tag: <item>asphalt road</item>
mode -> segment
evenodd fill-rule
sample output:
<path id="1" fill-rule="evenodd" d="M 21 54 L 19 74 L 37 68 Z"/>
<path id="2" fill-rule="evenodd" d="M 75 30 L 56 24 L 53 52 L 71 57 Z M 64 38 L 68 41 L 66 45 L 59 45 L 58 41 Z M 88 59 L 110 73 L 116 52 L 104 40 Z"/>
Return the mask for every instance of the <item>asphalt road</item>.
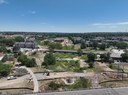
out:
<path id="1" fill-rule="evenodd" d="M 128 87 L 122 87 L 120 88 L 114 88 L 100 89 L 86 90 L 71 91 L 59 92 L 43 93 L 39 93 L 31 94 L 23 94 L 26 95 L 128 95 Z"/>

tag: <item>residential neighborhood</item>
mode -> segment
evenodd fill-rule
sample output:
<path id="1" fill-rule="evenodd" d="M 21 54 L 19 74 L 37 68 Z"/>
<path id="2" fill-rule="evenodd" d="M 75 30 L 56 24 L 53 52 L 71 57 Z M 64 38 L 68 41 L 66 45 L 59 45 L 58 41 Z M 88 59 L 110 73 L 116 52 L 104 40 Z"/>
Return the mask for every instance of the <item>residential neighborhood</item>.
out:
<path id="1" fill-rule="evenodd" d="M 128 0 L 0 0 L 0 95 L 128 95 L 128 9 Z"/>
<path id="2" fill-rule="evenodd" d="M 9 38 L 4 38 L 0 39 L 0 54 L 1 58 L 0 67 L 0 94 L 16 94 L 21 93 L 19 94 L 36 93 L 42 93 L 56 91 L 66 91 L 82 89 L 98 89 L 110 87 L 127 87 L 128 85 L 125 81 L 128 77 L 127 73 L 128 69 L 128 50 L 127 52 L 128 44 L 124 40 L 115 42 L 107 43 L 103 43 L 110 38 L 106 38 L 102 37 L 107 34 L 101 35 L 97 35 L 101 38 L 105 40 L 103 42 L 98 40 L 96 41 L 97 37 L 92 38 L 88 39 L 78 37 L 83 34 L 79 34 L 79 36 L 71 37 L 73 36 L 67 37 L 63 35 L 65 37 L 55 37 L 55 38 L 49 36 L 49 39 L 46 35 L 46 39 L 35 34 L 31 34 L 31 38 L 28 33 L 24 35 L 20 33 L 18 34 L 22 36 L 11 35 L 13 34 L 8 35 Z M 26 40 L 26 38 L 35 39 L 30 41 Z M 85 36 L 92 35 L 93 37 L 93 34 L 84 34 Z M 75 48 L 75 45 L 79 45 L 79 48 Z M 4 36 L 7 34 L 0 34 Z M 112 35 L 111 33 L 107 35 Z M 54 39 L 56 40 L 50 40 Z"/>

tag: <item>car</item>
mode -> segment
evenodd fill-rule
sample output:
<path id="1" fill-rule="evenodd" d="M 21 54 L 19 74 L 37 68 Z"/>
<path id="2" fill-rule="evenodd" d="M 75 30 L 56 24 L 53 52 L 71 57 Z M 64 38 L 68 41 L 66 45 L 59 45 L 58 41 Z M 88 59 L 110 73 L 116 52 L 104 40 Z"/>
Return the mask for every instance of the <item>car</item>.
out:
<path id="1" fill-rule="evenodd" d="M 8 78 L 7 76 L 7 80 L 12 80 L 17 78 L 13 76 L 9 76 Z"/>

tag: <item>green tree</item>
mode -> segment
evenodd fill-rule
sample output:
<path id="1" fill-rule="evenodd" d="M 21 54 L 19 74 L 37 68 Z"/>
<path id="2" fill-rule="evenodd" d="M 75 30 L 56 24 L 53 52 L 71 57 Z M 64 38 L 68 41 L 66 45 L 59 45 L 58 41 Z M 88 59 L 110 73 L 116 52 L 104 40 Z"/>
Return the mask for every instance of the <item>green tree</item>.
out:
<path id="1" fill-rule="evenodd" d="M 28 56 L 24 55 L 20 55 L 18 58 L 18 61 L 22 63 L 21 64 L 28 67 L 32 67 L 36 66 L 36 62 L 34 58 L 30 59 L 26 57 Z"/>
<path id="2" fill-rule="evenodd" d="M 79 56 L 81 56 L 83 53 L 84 52 L 80 49 L 77 50 L 79 51 L 77 51 Z"/>
<path id="3" fill-rule="evenodd" d="M 72 85 L 69 87 L 74 89 L 83 88 L 89 88 L 91 85 L 91 81 L 90 83 L 89 79 L 87 79 L 80 77 L 80 79 L 76 80 L 76 82 Z"/>
<path id="4" fill-rule="evenodd" d="M 117 49 L 126 49 L 128 46 L 128 44 L 124 42 L 120 42 L 115 45 L 119 48 Z"/>
<path id="5" fill-rule="evenodd" d="M 95 40 L 92 44 L 92 46 L 95 50 L 96 48 L 97 50 L 98 44 Z"/>
<path id="6" fill-rule="evenodd" d="M 85 49 L 87 46 L 84 40 L 83 42 L 82 40 L 81 45 L 81 49 Z"/>
<path id="7" fill-rule="evenodd" d="M 5 54 L 1 61 L 4 62 L 6 62 L 8 60 L 8 56 L 6 55 Z"/>
<path id="8" fill-rule="evenodd" d="M 99 44 L 99 46 L 98 46 L 100 50 L 105 50 L 106 48 L 106 44 L 102 43 L 103 44 Z"/>
<path id="9" fill-rule="evenodd" d="M 56 90 L 60 88 L 61 87 L 63 87 L 63 84 L 56 83 L 52 81 L 53 82 L 50 82 L 48 86 L 50 90 Z"/>
<path id="10" fill-rule="evenodd" d="M 94 66 L 94 62 L 90 62 L 88 63 L 89 67 L 89 68 L 93 68 Z"/>
<path id="11" fill-rule="evenodd" d="M 110 60 L 110 54 L 108 53 L 106 54 L 101 54 L 100 57 L 102 62 L 109 62 Z"/>
<path id="12" fill-rule="evenodd" d="M 0 52 L 2 52 L 6 53 L 7 51 L 6 47 L 4 46 L 0 46 Z"/>
<path id="13" fill-rule="evenodd" d="M 4 63 L 0 62 L 0 75 L 5 77 L 6 76 L 10 74 L 12 66 L 7 64 L 2 64 Z"/>
<path id="14" fill-rule="evenodd" d="M 48 41 L 44 41 L 44 45 L 47 45 L 51 42 Z"/>
<path id="15" fill-rule="evenodd" d="M 20 36 L 17 36 L 15 39 L 16 42 L 24 42 L 24 38 Z"/>
<path id="16" fill-rule="evenodd" d="M 0 39 L 0 44 L 8 46 L 13 46 L 15 42 L 15 39 L 8 39 L 2 38 L 4 39 Z"/>
<path id="17" fill-rule="evenodd" d="M 128 60 L 128 52 L 121 54 L 122 60 L 122 61 L 127 62 Z"/>
<path id="18" fill-rule="evenodd" d="M 95 61 L 96 55 L 93 53 L 88 53 L 87 56 L 89 62 L 91 62 Z"/>
<path id="19" fill-rule="evenodd" d="M 109 68 L 113 69 L 111 68 L 113 68 L 113 64 L 111 62 L 109 65 Z"/>
<path id="20" fill-rule="evenodd" d="M 19 52 L 20 48 L 18 47 L 13 47 L 13 52 L 15 53 Z"/>
<path id="21" fill-rule="evenodd" d="M 44 62 L 41 64 L 47 66 L 53 64 L 57 63 L 56 62 L 56 59 L 52 52 L 48 53 L 47 53 L 44 58 Z"/>
<path id="22" fill-rule="evenodd" d="M 51 49 L 62 49 L 63 48 L 61 44 L 59 43 L 50 43 L 48 45 L 50 50 Z"/>

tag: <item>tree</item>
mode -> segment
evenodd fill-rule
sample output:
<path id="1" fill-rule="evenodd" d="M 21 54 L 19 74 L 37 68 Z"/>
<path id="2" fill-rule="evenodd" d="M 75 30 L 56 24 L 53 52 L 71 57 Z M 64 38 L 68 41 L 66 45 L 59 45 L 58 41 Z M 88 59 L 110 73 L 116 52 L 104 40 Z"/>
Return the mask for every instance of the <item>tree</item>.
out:
<path id="1" fill-rule="evenodd" d="M 110 54 L 108 53 L 106 54 L 101 54 L 100 56 L 102 63 L 104 61 L 105 62 L 109 62 L 110 60 Z"/>
<path id="2" fill-rule="evenodd" d="M 48 53 L 47 53 L 44 58 L 44 62 L 41 64 L 47 66 L 53 64 L 57 63 L 56 62 L 56 59 L 52 52 Z"/>
<path id="3" fill-rule="evenodd" d="M 91 81 L 90 83 L 89 79 L 87 79 L 80 77 L 80 79 L 76 80 L 74 84 L 72 86 L 73 89 L 84 88 L 89 88 L 91 85 Z"/>
<path id="4" fill-rule="evenodd" d="M 113 64 L 111 62 L 109 65 L 109 68 L 113 69 L 111 68 L 113 68 Z"/>
<path id="5" fill-rule="evenodd" d="M 24 38 L 20 36 L 17 36 L 15 39 L 16 42 L 24 42 Z"/>
<path id="6" fill-rule="evenodd" d="M 51 42 L 48 41 L 44 41 L 44 45 L 47 45 Z"/>
<path id="7" fill-rule="evenodd" d="M 98 46 L 100 50 L 105 50 L 106 48 L 106 44 L 102 43 L 104 44 L 101 44 Z"/>
<path id="8" fill-rule="evenodd" d="M 56 90 L 60 88 L 61 87 L 63 87 L 63 84 L 56 83 L 53 81 L 51 82 L 50 82 L 48 86 L 50 88 L 48 89 L 55 90 Z"/>
<path id="9" fill-rule="evenodd" d="M 89 67 L 89 68 L 93 68 L 94 66 L 94 62 L 90 62 L 88 63 Z"/>
<path id="10" fill-rule="evenodd" d="M 51 49 L 62 49 L 63 48 L 61 44 L 59 43 L 50 43 L 48 45 L 50 50 Z"/>
<path id="11" fill-rule="evenodd" d="M 6 76 L 10 74 L 12 66 L 7 64 L 2 64 L 4 63 L 0 62 L 0 75 L 5 77 Z"/>
<path id="12" fill-rule="evenodd" d="M 97 50 L 98 44 L 95 40 L 92 44 L 92 46 L 95 50 L 96 48 Z"/>
<path id="13" fill-rule="evenodd" d="M 85 49 L 87 46 L 85 42 L 83 40 L 81 43 L 81 49 Z"/>
<path id="14" fill-rule="evenodd" d="M 87 56 L 89 62 L 93 62 L 95 59 L 96 55 L 93 53 L 88 53 Z"/>
<path id="15" fill-rule="evenodd" d="M 77 50 L 79 51 L 77 51 L 79 56 L 81 56 L 83 53 L 84 52 L 80 49 Z"/>
<path id="16" fill-rule="evenodd" d="M 127 62 L 128 58 L 128 52 L 121 54 L 122 60 L 122 61 Z"/>
<path id="17" fill-rule="evenodd" d="M 2 52 L 6 53 L 7 51 L 6 47 L 4 46 L 0 46 L 0 52 Z"/>
<path id="18" fill-rule="evenodd" d="M 19 52 L 20 48 L 15 46 L 13 48 L 13 52 L 15 53 Z"/>
<path id="19" fill-rule="evenodd" d="M 15 39 L 8 39 L 2 38 L 4 39 L 0 39 L 0 44 L 8 46 L 13 46 L 15 42 Z"/>
<path id="20" fill-rule="evenodd" d="M 31 64 L 27 65 L 30 67 L 34 67 L 36 65 L 36 61 L 35 58 L 31 58 L 33 59 L 29 59 Z"/>
<path id="21" fill-rule="evenodd" d="M 32 67 L 36 66 L 36 62 L 34 58 L 30 59 L 26 57 L 28 56 L 24 55 L 20 55 L 18 58 L 18 61 L 22 63 L 20 64 L 27 66 L 28 67 Z"/>
<path id="22" fill-rule="evenodd" d="M 128 44 L 124 42 L 119 42 L 119 44 L 118 42 L 116 46 L 119 48 L 117 49 L 126 49 L 128 46 Z"/>
<path id="23" fill-rule="evenodd" d="M 5 54 L 1 61 L 4 62 L 6 62 L 8 60 L 8 56 L 6 55 Z"/>

